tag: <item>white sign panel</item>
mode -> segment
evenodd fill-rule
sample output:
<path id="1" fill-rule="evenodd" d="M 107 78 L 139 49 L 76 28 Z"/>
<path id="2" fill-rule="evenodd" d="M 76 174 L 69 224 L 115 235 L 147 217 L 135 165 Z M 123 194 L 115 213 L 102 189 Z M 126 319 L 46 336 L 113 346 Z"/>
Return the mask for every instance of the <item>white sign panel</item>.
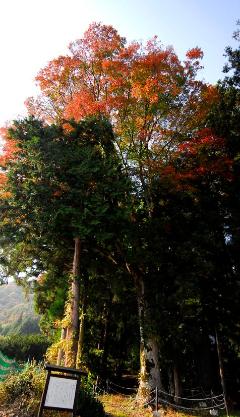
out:
<path id="1" fill-rule="evenodd" d="M 64 378 L 60 378 L 56 376 L 50 376 L 50 378 L 48 386 L 47 393 L 45 401 L 44 406 L 48 407 L 65 408 L 73 411 L 74 405 L 75 395 L 77 383 L 77 380 L 73 379 Z"/>

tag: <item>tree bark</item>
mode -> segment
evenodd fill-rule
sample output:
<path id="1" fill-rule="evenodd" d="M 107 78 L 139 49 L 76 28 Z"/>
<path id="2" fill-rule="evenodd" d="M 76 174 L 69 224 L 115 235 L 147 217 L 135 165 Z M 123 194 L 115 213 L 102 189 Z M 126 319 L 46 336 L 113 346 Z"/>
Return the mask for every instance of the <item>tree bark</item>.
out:
<path id="1" fill-rule="evenodd" d="M 79 337 L 78 342 L 77 361 L 77 368 L 79 368 L 81 364 L 82 358 L 83 349 L 84 341 L 85 320 L 86 306 L 86 290 L 84 287 L 83 292 L 82 302 L 80 318 Z"/>
<path id="2" fill-rule="evenodd" d="M 59 365 L 60 366 L 64 358 L 64 350 L 61 345 L 61 347 L 58 350 L 57 365 Z M 67 329 L 63 327 L 61 331 L 61 342 L 65 340 L 66 338 L 67 333 Z"/>
<path id="3" fill-rule="evenodd" d="M 208 333 L 203 332 L 201 339 L 201 341 L 195 349 L 197 353 L 198 374 L 199 372 L 198 378 L 201 386 L 209 393 L 214 385 L 213 359 L 211 353 L 211 348 L 210 341 Z"/>
<path id="4" fill-rule="evenodd" d="M 78 341 L 79 339 L 79 314 L 80 292 L 80 285 L 79 281 L 80 273 L 80 259 L 81 245 L 80 238 L 76 236 L 75 240 L 75 244 L 73 264 L 72 278 L 71 293 L 71 321 L 70 325 L 68 329 L 68 339 L 69 344 L 68 349 L 66 364 L 69 368 L 70 367 L 76 368 L 77 364 Z"/>
<path id="5" fill-rule="evenodd" d="M 172 366 L 169 365 L 167 373 L 168 377 L 168 381 L 169 393 L 174 397 L 175 392 L 174 381 L 173 374 L 173 370 Z"/>
<path id="6" fill-rule="evenodd" d="M 108 354 L 108 333 L 109 329 L 111 306 L 112 301 L 111 298 L 111 294 L 110 297 L 109 301 L 104 303 L 103 314 L 102 313 L 103 325 L 101 337 L 101 342 L 99 343 L 99 347 L 103 352 L 100 363 L 103 375 L 106 370 L 106 365 Z"/>
<path id="7" fill-rule="evenodd" d="M 215 329 L 216 344 L 217 348 L 219 364 L 219 371 L 221 382 L 223 392 L 225 408 L 226 408 L 226 413 L 227 417 L 229 416 L 227 400 L 226 388 L 224 374 L 224 370 L 222 352 L 221 347 L 217 330 Z"/>
<path id="8" fill-rule="evenodd" d="M 157 339 L 146 331 L 146 305 L 145 286 L 142 274 L 133 270 L 127 261 L 125 261 L 125 265 L 128 272 L 132 278 L 136 289 L 138 309 L 139 328 L 140 340 L 140 372 L 139 385 L 137 397 L 140 401 L 144 401 L 149 400 L 151 391 L 156 388 L 163 389 L 159 364 L 159 353 Z"/>
<path id="9" fill-rule="evenodd" d="M 145 321 L 146 317 L 146 310 L 145 289 L 144 282 L 141 277 L 137 277 L 137 282 L 135 281 L 137 285 L 138 309 L 139 317 L 140 339 L 140 380 L 138 394 L 138 398 L 145 400 L 149 399 L 151 391 L 157 387 L 162 390 L 162 386 L 160 372 L 158 356 L 159 356 L 158 345 L 156 339 L 153 337 L 149 337 L 146 333 L 146 325 Z"/>
<path id="10" fill-rule="evenodd" d="M 174 385 L 174 402 L 177 404 L 179 404 L 181 401 L 179 397 L 181 397 L 181 393 L 182 391 L 181 386 L 181 382 L 179 373 L 179 369 L 176 363 L 175 363 L 173 367 L 173 371 Z"/>

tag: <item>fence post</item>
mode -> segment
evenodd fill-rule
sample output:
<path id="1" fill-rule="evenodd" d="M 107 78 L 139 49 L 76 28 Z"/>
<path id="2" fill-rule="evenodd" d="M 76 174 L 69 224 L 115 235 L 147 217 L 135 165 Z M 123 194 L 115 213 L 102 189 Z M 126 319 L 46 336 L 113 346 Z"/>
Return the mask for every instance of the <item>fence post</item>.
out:
<path id="1" fill-rule="evenodd" d="M 158 387 L 156 387 L 155 390 L 155 406 L 157 412 L 158 410 Z"/>
<path id="2" fill-rule="evenodd" d="M 217 329 L 215 329 L 215 337 L 217 349 L 219 366 L 219 371 L 220 377 L 223 393 L 224 401 L 226 412 L 227 417 L 229 417 L 228 407 L 226 395 L 226 388 L 224 374 L 223 365 L 223 361 L 221 349 L 220 345 L 219 340 Z"/>

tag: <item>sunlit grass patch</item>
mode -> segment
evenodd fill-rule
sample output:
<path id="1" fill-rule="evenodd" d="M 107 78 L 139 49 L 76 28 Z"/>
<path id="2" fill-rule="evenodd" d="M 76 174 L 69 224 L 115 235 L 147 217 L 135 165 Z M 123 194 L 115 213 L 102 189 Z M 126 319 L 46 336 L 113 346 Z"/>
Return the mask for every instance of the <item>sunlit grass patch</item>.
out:
<path id="1" fill-rule="evenodd" d="M 104 405 L 105 412 L 107 413 L 107 417 L 153 417 L 152 411 L 150 407 L 146 408 L 140 406 L 136 401 L 134 397 L 129 397 L 121 395 L 111 394 L 101 395 L 99 398 Z M 194 414 L 186 414 L 182 412 L 178 412 L 169 408 L 164 410 L 164 417 L 202 417 L 202 415 Z M 229 417 L 240 417 L 240 411 L 236 412 L 231 412 Z M 222 415 L 222 417 L 226 417 L 226 415 Z"/>
<path id="2" fill-rule="evenodd" d="M 138 405 L 133 397 L 128 397 L 121 395 L 111 395 L 107 394 L 100 397 L 100 400 L 103 402 L 105 411 L 108 414 L 112 417 L 152 417 L 152 413 L 150 408 L 143 408 Z"/>

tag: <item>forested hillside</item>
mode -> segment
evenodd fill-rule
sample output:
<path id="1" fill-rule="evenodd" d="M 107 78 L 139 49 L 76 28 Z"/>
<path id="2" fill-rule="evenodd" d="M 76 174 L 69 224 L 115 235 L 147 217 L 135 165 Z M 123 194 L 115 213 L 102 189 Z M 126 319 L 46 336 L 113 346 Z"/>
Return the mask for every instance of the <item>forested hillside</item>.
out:
<path id="1" fill-rule="evenodd" d="M 33 295 L 29 294 L 28 296 L 24 294 L 24 290 L 20 287 L 13 283 L 9 283 L 8 285 L 4 285 L 0 286 L 0 335 L 17 334 L 26 334 L 39 333 L 40 331 L 38 324 L 39 319 L 34 312 L 33 303 Z"/>
<path id="2" fill-rule="evenodd" d="M 5 146 L 1 161 L 0 184 L 0 220 L 2 268 L 20 284 L 27 285 L 29 277 L 34 277 L 34 292 L 38 313 L 42 316 L 41 327 L 53 342 L 46 355 L 50 362 L 89 370 L 97 381 L 111 379 L 117 381 L 138 376 L 138 398 L 148 402 L 156 388 L 176 405 L 197 387 L 199 391 L 221 399 L 215 409 L 226 408 L 226 397 L 232 405 L 240 404 L 240 354 L 239 347 L 240 325 L 240 256 L 240 200 L 239 196 L 240 160 L 240 51 L 226 48 L 226 77 L 215 86 L 198 79 L 203 53 L 199 47 L 187 49 L 185 60 L 181 61 L 172 47 L 164 47 L 155 36 L 146 43 L 136 42 L 129 43 L 112 27 L 93 22 L 82 38 L 70 44 L 68 54 L 52 60 L 36 77 L 40 91 L 39 97 L 27 99 L 28 117 L 14 121 L 5 132 Z M 234 36 L 239 41 L 239 31 Z"/>

